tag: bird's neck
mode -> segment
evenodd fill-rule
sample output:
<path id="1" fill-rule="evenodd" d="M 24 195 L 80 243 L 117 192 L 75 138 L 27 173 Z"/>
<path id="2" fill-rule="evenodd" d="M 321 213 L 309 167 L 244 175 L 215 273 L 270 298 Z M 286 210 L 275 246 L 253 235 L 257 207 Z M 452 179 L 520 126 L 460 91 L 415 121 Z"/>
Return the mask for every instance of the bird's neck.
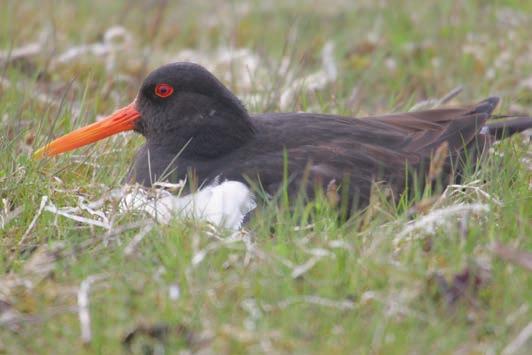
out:
<path id="1" fill-rule="evenodd" d="M 210 123 L 173 128 L 163 132 L 158 132 L 158 134 L 151 137 L 147 137 L 147 143 L 151 146 L 163 146 L 166 151 L 173 154 L 179 154 L 180 157 L 198 160 L 204 160 L 213 159 L 225 155 L 249 142 L 254 136 L 254 128 L 246 111 L 240 112 L 220 112 L 218 117 Z"/>

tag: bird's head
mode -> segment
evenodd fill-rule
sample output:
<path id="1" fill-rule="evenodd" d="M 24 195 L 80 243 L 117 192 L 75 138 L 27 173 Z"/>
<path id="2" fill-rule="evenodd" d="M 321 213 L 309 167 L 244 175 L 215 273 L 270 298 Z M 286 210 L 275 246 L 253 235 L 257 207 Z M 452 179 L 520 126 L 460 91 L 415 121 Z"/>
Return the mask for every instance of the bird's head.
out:
<path id="1" fill-rule="evenodd" d="M 53 156 L 78 148 L 124 131 L 134 130 L 145 136 L 147 140 L 159 144 L 170 144 L 197 139 L 203 146 L 208 145 L 208 137 L 212 137 L 214 141 L 224 142 L 220 138 L 227 138 L 227 142 L 245 138 L 253 132 L 246 109 L 235 96 L 213 75 L 200 65 L 182 62 L 165 65 L 153 71 L 145 78 L 136 98 L 132 103 L 118 110 L 109 116 L 99 121 L 71 132 L 53 141 L 34 153 L 34 157 Z"/>

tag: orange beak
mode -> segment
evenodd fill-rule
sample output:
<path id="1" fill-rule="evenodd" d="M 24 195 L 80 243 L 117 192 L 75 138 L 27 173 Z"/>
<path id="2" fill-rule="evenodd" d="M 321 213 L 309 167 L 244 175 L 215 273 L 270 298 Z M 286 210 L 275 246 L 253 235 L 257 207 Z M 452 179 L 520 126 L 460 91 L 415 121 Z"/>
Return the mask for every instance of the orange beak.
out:
<path id="1" fill-rule="evenodd" d="M 49 157 L 69 151 L 97 141 L 118 133 L 134 129 L 135 123 L 141 116 L 133 103 L 118 110 L 102 120 L 76 130 L 61 137 L 56 139 L 50 143 L 34 152 L 33 157 L 39 159 L 46 156 Z"/>

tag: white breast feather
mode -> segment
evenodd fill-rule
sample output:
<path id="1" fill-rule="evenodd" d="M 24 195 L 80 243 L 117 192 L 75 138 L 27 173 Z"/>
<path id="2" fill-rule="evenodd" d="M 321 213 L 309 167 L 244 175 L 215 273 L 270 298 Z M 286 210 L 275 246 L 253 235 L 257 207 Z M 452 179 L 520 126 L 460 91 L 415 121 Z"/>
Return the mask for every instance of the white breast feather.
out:
<path id="1" fill-rule="evenodd" d="M 121 201 L 121 209 L 128 210 L 143 211 L 151 216 L 160 223 L 167 224 L 175 217 L 206 221 L 220 227 L 236 230 L 240 228 L 246 215 L 257 207 L 253 194 L 246 185 L 237 181 L 225 181 L 207 186 L 194 193 L 178 197 L 166 190 L 157 190 L 155 194 L 140 188 L 126 194 Z"/>

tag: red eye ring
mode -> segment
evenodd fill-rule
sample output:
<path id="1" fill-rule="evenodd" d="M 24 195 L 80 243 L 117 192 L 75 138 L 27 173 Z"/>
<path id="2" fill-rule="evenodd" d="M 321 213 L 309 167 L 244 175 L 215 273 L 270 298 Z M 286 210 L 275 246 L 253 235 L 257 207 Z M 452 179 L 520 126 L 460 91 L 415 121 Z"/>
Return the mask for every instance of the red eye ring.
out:
<path id="1" fill-rule="evenodd" d="M 164 83 L 159 83 L 161 84 L 157 84 L 155 88 L 155 94 L 160 97 L 162 98 L 166 98 L 172 94 L 174 90 L 172 86 L 168 84 Z"/>

